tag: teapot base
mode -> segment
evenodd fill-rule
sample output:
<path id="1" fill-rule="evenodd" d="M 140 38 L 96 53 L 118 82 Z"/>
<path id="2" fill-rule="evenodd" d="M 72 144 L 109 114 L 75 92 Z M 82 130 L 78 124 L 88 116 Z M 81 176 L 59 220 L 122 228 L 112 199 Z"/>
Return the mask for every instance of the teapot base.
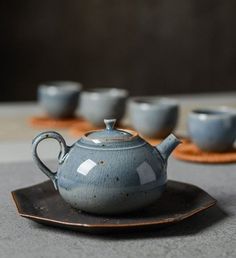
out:
<path id="1" fill-rule="evenodd" d="M 80 210 L 90 213 L 100 215 L 115 215 L 128 213 L 136 211 L 147 207 L 152 204 L 159 199 L 162 194 L 166 188 L 166 184 L 155 187 L 151 189 L 145 189 L 141 191 L 125 191 L 125 189 L 118 189 L 116 190 L 112 189 L 112 193 L 110 193 L 106 190 L 102 189 L 103 190 L 90 191 L 86 186 L 86 189 L 78 188 L 74 190 L 74 193 L 68 193 L 65 189 L 60 189 L 60 193 L 63 199 L 68 203 L 74 208 Z"/>

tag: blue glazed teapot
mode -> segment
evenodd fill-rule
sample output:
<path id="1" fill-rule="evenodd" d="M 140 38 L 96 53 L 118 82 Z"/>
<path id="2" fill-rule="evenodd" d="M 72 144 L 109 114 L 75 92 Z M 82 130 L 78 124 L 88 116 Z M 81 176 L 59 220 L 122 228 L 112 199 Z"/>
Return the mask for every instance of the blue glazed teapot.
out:
<path id="1" fill-rule="evenodd" d="M 44 132 L 38 135 L 33 141 L 33 156 L 34 160 L 43 173 L 45 173 L 52 181 L 63 199 L 73 207 L 87 212 L 99 214 L 117 214 L 129 212 L 146 207 L 156 201 L 161 195 L 165 188 L 167 180 L 167 175 L 166 170 L 168 157 L 174 149 L 180 142 L 173 134 L 169 135 L 162 143 L 155 147 L 152 146 L 134 132 L 126 130 L 121 130 L 114 128 L 116 119 L 105 119 L 106 128 L 104 130 L 88 132 L 80 139 L 71 146 L 67 146 L 62 136 L 55 132 Z M 37 147 L 40 142 L 48 138 L 54 138 L 59 142 L 61 151 L 58 157 L 59 161 L 58 171 L 54 173 L 41 161 L 37 153 Z"/>

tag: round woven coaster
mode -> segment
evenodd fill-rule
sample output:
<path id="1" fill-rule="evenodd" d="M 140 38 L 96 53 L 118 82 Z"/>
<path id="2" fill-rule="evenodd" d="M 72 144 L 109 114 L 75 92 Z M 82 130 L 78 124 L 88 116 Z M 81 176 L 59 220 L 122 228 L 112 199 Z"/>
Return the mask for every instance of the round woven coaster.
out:
<path id="1" fill-rule="evenodd" d="M 231 151 L 221 153 L 209 152 L 204 152 L 199 149 L 196 145 L 191 142 L 187 140 L 184 140 L 182 144 L 178 146 L 174 152 L 173 151 L 173 156 L 177 159 L 178 159 L 191 162 L 202 163 L 209 163 L 213 164 L 222 163 L 232 163 L 236 162 L 236 149 Z"/>
<path id="2" fill-rule="evenodd" d="M 80 118 L 74 117 L 74 118 L 56 119 L 51 118 L 44 116 L 46 117 L 40 116 L 36 116 L 34 117 L 30 117 L 28 121 L 30 125 L 31 126 L 35 128 L 67 128 L 72 126 L 79 122 L 83 121 L 85 121 Z"/>

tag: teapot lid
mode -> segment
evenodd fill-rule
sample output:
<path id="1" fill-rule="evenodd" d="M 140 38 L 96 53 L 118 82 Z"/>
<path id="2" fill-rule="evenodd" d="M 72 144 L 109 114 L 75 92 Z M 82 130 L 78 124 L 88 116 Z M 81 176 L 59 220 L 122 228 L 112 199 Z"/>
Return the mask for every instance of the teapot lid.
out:
<path id="1" fill-rule="evenodd" d="M 122 130 L 115 128 L 116 119 L 104 119 L 104 124 L 105 122 L 106 127 L 104 130 L 88 132 L 85 136 L 87 139 L 92 140 L 93 140 L 95 143 L 97 139 L 100 142 L 111 142 L 124 141 L 128 140 L 134 135 L 129 132 L 124 130 Z"/>
<path id="2" fill-rule="evenodd" d="M 127 148 L 131 148 L 142 145 L 147 143 L 140 137 L 139 137 L 137 133 L 129 130 L 122 130 L 115 128 L 116 119 L 104 119 L 104 124 L 105 122 L 106 128 L 103 130 L 87 132 L 82 138 L 77 141 L 77 145 L 87 148 L 104 149 L 114 149 L 121 148 L 119 149 Z"/>

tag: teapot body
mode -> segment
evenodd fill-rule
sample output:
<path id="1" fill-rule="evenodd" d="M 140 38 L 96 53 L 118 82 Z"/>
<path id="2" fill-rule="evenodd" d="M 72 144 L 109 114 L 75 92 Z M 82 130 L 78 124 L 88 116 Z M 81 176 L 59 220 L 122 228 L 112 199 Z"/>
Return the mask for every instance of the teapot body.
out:
<path id="1" fill-rule="evenodd" d="M 65 159 L 59 166 L 57 174 L 57 187 L 63 199 L 74 207 L 88 212 L 100 214 L 116 214 L 134 211 L 149 205 L 157 200 L 165 189 L 166 182 L 167 178 L 166 173 L 166 167 L 157 149 L 145 142 L 141 146 L 127 147 L 113 149 L 109 148 L 99 149 L 87 148 L 76 143 L 71 147 Z"/>

